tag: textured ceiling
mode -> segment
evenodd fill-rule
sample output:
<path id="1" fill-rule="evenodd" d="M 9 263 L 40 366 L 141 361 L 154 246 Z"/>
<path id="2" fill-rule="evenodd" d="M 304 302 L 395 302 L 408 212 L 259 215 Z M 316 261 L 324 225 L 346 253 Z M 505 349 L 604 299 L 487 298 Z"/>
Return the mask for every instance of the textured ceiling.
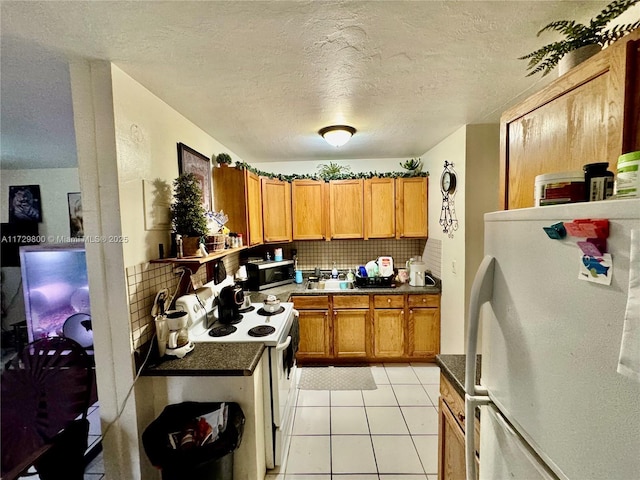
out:
<path id="1" fill-rule="evenodd" d="M 552 33 L 538 39 L 535 34 L 545 23 L 560 19 L 588 20 L 605 6 L 608 1 L 268 1 L 2 2 L 1 9 L 1 86 L 2 168 L 18 168 L 73 165 L 76 160 L 67 57 L 109 60 L 230 149 L 249 162 L 297 160 L 416 157 L 465 124 L 497 122 L 503 109 L 539 88 L 549 80 L 525 76 L 525 62 L 516 58 L 554 40 Z M 358 131 L 348 144 L 338 149 L 327 145 L 316 133 L 321 127 L 338 123 L 353 125 Z"/>

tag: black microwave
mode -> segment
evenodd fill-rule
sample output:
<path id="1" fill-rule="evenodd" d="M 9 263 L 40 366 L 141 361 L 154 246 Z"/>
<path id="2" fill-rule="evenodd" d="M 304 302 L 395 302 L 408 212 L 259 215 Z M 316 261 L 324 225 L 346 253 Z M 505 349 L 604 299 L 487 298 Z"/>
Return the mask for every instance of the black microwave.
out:
<path id="1" fill-rule="evenodd" d="M 293 260 L 272 261 L 268 260 L 261 260 L 263 261 L 249 262 L 246 264 L 248 279 L 247 285 L 250 290 L 262 290 L 294 282 L 294 264 Z"/>

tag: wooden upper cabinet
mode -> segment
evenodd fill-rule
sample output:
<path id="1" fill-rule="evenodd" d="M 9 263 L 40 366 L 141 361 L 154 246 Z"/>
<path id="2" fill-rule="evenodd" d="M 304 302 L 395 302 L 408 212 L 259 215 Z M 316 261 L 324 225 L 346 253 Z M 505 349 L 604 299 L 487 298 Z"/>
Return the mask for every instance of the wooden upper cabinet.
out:
<path id="1" fill-rule="evenodd" d="M 214 207 L 217 211 L 222 210 L 227 214 L 229 219 L 226 225 L 231 231 L 243 234 L 243 242 L 249 246 L 261 244 L 263 240 L 263 232 L 261 186 L 259 177 L 251 172 L 224 165 L 213 169 L 213 183 Z"/>
<path id="2" fill-rule="evenodd" d="M 330 235 L 331 239 L 360 239 L 364 238 L 364 203 L 363 194 L 364 184 L 362 179 L 355 179 L 351 180 L 333 180 L 329 182 L 329 189 Z"/>
<path id="3" fill-rule="evenodd" d="M 247 215 L 247 222 L 249 226 L 249 246 L 263 244 L 263 228 L 262 205 L 261 189 L 260 178 L 255 174 L 245 169 L 246 181 L 246 193 Z"/>
<path id="4" fill-rule="evenodd" d="M 413 177 L 409 178 L 396 178 L 396 238 L 426 238 L 428 234 L 428 177 Z"/>
<path id="5" fill-rule="evenodd" d="M 290 242 L 292 238 L 291 197 L 291 185 L 289 182 L 261 177 L 262 195 L 262 206 L 264 238 L 264 243 L 283 242 Z"/>
<path id="6" fill-rule="evenodd" d="M 500 204 L 503 209 L 533 207 L 535 176 L 542 174 L 575 171 L 581 172 L 584 164 L 608 161 L 610 170 L 616 172 L 618 155 L 640 149 L 640 76 L 637 72 L 640 67 L 640 29 L 630 34 L 560 77 L 520 104 L 504 112 L 501 118 Z"/>
<path id="7" fill-rule="evenodd" d="M 292 191 L 292 228 L 293 240 L 324 240 L 326 237 L 326 217 L 327 211 L 326 207 L 327 183 L 321 180 L 294 180 L 291 187 Z"/>
<path id="8" fill-rule="evenodd" d="M 395 213 L 395 179 L 391 178 L 371 178 L 364 181 L 364 215 L 365 239 L 374 238 L 394 238 L 396 229 Z"/>

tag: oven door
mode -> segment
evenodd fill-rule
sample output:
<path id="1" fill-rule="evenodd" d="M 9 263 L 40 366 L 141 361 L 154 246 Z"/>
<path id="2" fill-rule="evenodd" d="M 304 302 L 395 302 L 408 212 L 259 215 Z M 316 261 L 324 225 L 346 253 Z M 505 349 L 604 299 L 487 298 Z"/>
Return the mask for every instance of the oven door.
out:
<path id="1" fill-rule="evenodd" d="M 274 462 L 275 466 L 283 466 L 285 457 L 289 445 L 292 431 L 297 391 L 297 375 L 295 361 L 295 352 L 298 341 L 298 320 L 296 315 L 285 341 L 274 347 L 269 348 L 270 364 L 273 433 Z"/>

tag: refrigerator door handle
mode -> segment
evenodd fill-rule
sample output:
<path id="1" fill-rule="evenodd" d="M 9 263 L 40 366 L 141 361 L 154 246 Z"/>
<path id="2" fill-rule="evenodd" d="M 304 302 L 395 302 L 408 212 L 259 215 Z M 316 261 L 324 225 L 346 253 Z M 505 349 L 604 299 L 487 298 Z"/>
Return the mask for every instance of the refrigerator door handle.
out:
<path id="1" fill-rule="evenodd" d="M 480 406 L 490 404 L 491 402 L 488 396 L 471 396 L 465 393 L 465 416 L 466 420 L 465 437 L 465 444 L 466 480 L 477 480 L 477 476 L 475 459 L 476 455 L 475 442 L 475 409 Z"/>
<path id="2" fill-rule="evenodd" d="M 476 384 L 476 364 L 477 346 L 480 318 L 480 310 L 483 304 L 490 300 L 493 294 L 493 285 L 495 265 L 495 258 L 488 255 L 484 257 L 479 267 L 473 282 L 470 297 L 468 320 L 465 383 L 465 414 L 467 419 L 471 419 L 465 430 L 466 470 L 466 480 L 476 480 L 475 445 L 475 432 L 474 423 L 476 406 L 483 405 L 490 403 L 487 390 L 481 386 Z"/>
<path id="3" fill-rule="evenodd" d="M 468 315 L 468 320 L 465 379 L 465 391 L 469 396 L 482 395 L 487 395 L 487 391 L 482 387 L 476 385 L 476 363 L 477 347 L 480 317 L 480 310 L 483 304 L 490 300 L 493 295 L 493 286 L 495 263 L 495 258 L 487 254 L 482 261 L 475 276 L 470 293 L 470 299 Z"/>

